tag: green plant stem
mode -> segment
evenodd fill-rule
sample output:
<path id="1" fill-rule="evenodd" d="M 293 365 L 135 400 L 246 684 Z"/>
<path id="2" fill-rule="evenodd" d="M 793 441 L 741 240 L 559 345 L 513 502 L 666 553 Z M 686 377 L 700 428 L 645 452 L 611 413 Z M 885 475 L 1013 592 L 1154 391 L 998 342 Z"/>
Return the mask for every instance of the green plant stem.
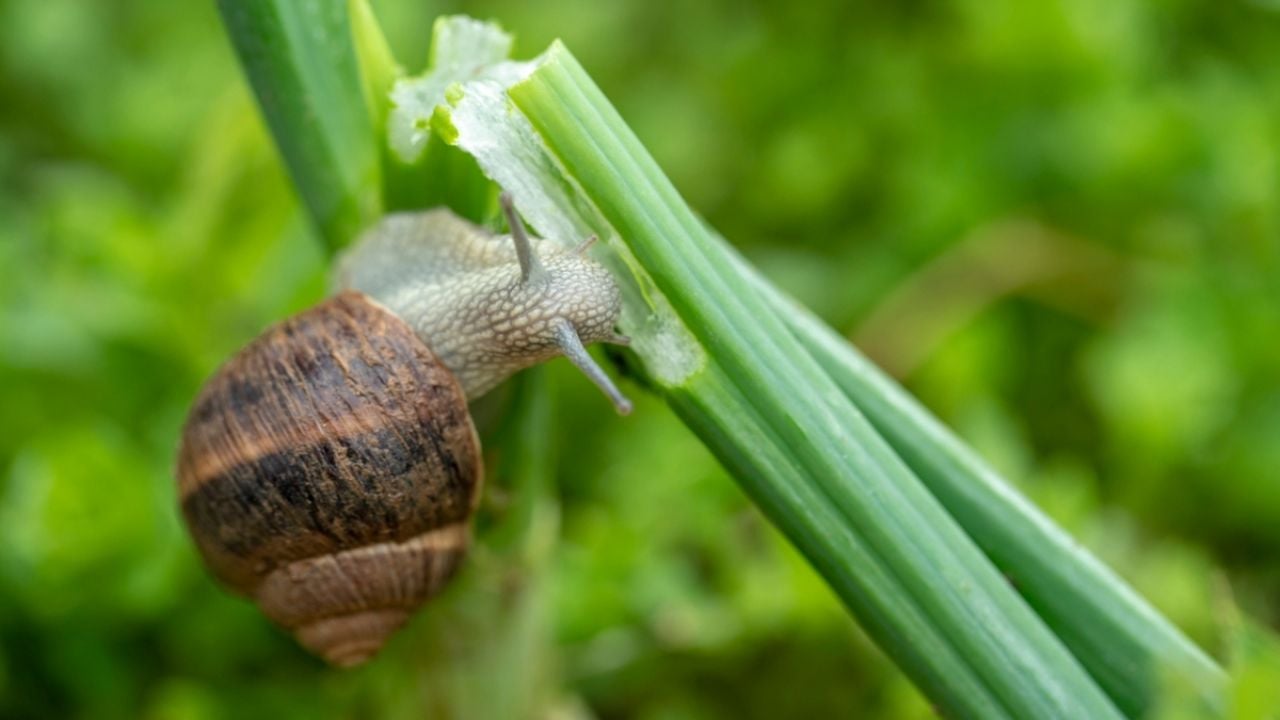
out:
<path id="1" fill-rule="evenodd" d="M 217 0 L 222 18 L 300 195 L 330 249 L 341 247 L 381 213 L 381 194 L 376 137 L 368 115 L 362 81 L 357 68 L 346 4 L 329 0 Z"/>
<path id="2" fill-rule="evenodd" d="M 1162 679 L 1191 682 L 1207 707 L 1220 709 L 1227 676 L 1219 666 L 1118 577 L 1014 489 L 905 390 L 827 326 L 752 271 L 758 290 L 787 322 L 792 333 L 911 468 L 1087 668 L 1127 715 L 1140 718 L 1156 704 Z"/>
<path id="3" fill-rule="evenodd" d="M 883 647 L 949 713 L 966 717 L 1117 717 L 1119 713 L 1095 683 L 803 349 L 724 248 L 712 238 L 589 77 L 561 44 L 554 44 L 530 76 L 509 89 L 510 96 L 579 186 L 617 231 L 708 354 L 711 366 L 684 382 L 659 387 L 764 510 L 814 564 Z M 908 608 L 934 630 L 925 633 L 894 608 Z M 971 672 L 952 677 L 951 660 L 958 658 Z"/>

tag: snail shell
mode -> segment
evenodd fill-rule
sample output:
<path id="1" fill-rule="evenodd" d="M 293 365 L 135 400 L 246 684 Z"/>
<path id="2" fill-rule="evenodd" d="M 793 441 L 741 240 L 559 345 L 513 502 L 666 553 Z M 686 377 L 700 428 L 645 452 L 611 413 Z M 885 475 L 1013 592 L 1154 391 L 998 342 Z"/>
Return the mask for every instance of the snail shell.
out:
<path id="1" fill-rule="evenodd" d="M 337 666 L 355 665 L 371 657 L 412 612 L 446 583 L 466 551 L 469 517 L 477 502 L 482 474 L 478 439 L 457 380 L 406 323 L 361 293 L 347 291 L 274 326 L 226 363 L 200 392 L 186 426 L 177 466 L 182 511 L 200 552 L 216 576 L 232 588 L 254 599 L 268 617 L 293 632 L 301 644 Z"/>

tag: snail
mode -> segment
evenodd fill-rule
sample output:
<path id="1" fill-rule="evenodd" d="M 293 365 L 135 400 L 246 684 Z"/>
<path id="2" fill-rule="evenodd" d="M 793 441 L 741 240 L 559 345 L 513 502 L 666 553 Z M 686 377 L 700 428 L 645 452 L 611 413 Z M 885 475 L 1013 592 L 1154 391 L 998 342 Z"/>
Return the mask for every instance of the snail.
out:
<path id="1" fill-rule="evenodd" d="M 607 394 L 620 414 L 630 412 L 630 403 L 586 352 L 584 343 L 628 341 L 612 330 L 620 311 L 620 293 L 610 273 L 584 254 L 594 237 L 574 251 L 528 236 L 506 193 L 500 199 L 511 230 L 510 238 L 496 237 L 443 209 L 390 215 L 361 237 L 338 262 L 336 295 L 266 330 L 214 373 L 197 396 L 183 430 L 176 471 L 182 512 L 197 549 L 214 575 L 228 587 L 253 599 L 268 618 L 292 632 L 301 645 L 339 667 L 369 660 L 412 613 L 445 585 L 464 556 L 482 481 L 481 447 L 466 404 L 520 369 L 563 353 Z"/>

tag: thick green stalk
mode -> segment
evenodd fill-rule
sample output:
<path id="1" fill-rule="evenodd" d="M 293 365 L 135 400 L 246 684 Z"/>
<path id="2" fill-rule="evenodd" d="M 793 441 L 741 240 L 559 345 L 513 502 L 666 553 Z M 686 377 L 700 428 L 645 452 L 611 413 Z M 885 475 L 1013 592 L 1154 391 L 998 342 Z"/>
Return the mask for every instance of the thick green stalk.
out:
<path id="1" fill-rule="evenodd" d="M 655 382 L 773 520 L 810 559 L 880 643 L 949 713 L 966 717 L 993 717 L 992 700 L 1007 716 L 1105 718 L 1120 715 L 1103 692 L 809 356 L 722 245 L 710 236 L 627 126 L 567 50 L 556 43 L 527 78 L 509 88 L 509 95 L 587 198 L 600 210 L 706 352 L 710 364 L 687 380 Z M 952 686 L 946 662 L 955 657 L 966 663 L 983 691 Z M 933 632 L 908 624 L 897 606 L 916 613 Z"/>
<path id="2" fill-rule="evenodd" d="M 898 384 L 812 314 L 787 298 L 760 276 L 754 274 L 757 289 L 786 321 L 796 340 L 801 343 L 995 563 L 1129 716 L 1140 717 L 1158 703 L 1161 680 L 1192 683 L 1206 706 L 1221 709 L 1227 677 L 1221 668 L 1125 583 L 1021 495 Z"/>
<path id="3" fill-rule="evenodd" d="M 772 434 L 754 406 L 717 365 L 710 366 L 681 390 L 672 391 L 667 395 L 677 413 L 721 459 L 732 474 L 742 482 L 754 500 L 803 552 L 845 601 L 871 635 L 886 643 L 892 657 L 937 705 L 961 717 L 1014 718 L 966 657 L 951 643 L 934 618 L 911 597 L 890 566 L 849 523 L 827 496 L 797 476 L 799 470 L 784 444 Z"/>
<path id="4" fill-rule="evenodd" d="M 329 0 L 218 0 L 221 15 L 298 191 L 330 248 L 340 247 L 382 212 L 377 146 L 354 53 L 346 4 Z"/>

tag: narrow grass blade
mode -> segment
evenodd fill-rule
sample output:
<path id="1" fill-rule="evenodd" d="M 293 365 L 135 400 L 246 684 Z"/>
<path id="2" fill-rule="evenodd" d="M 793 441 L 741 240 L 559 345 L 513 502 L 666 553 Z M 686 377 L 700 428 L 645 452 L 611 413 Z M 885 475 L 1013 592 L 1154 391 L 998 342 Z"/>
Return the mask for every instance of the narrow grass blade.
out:
<path id="1" fill-rule="evenodd" d="M 302 199 L 329 247 L 340 247 L 382 212 L 378 152 L 357 67 L 345 3 L 322 0 L 219 0 L 218 5 L 225 25 Z"/>

